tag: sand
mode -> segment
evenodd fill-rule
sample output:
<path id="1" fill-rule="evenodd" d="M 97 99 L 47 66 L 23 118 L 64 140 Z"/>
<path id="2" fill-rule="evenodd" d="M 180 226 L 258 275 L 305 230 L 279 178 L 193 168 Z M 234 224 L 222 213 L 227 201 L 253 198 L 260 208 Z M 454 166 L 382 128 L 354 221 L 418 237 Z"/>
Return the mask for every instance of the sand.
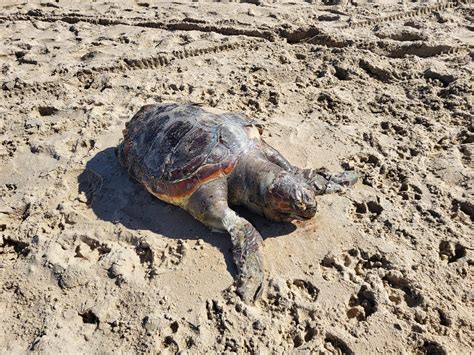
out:
<path id="1" fill-rule="evenodd" d="M 89 353 L 95 352 L 198 353 L 310 353 L 357 354 L 376 353 L 465 354 L 474 351 L 473 294 L 474 146 L 472 92 L 473 5 L 466 2 L 329 2 L 180 3 L 134 2 L 107 3 L 55 2 L 29 3 L 9 0 L 0 11 L 0 352 Z M 359 170 L 365 177 L 346 194 L 320 196 L 318 216 L 306 223 L 278 224 L 240 210 L 263 234 L 267 281 L 261 301 L 246 306 L 235 294 L 229 236 L 213 233 L 177 207 L 162 203 L 129 178 L 113 154 L 125 124 L 142 105 L 162 101 L 193 102 L 223 110 L 244 112 L 265 127 L 264 138 L 299 167 Z"/>

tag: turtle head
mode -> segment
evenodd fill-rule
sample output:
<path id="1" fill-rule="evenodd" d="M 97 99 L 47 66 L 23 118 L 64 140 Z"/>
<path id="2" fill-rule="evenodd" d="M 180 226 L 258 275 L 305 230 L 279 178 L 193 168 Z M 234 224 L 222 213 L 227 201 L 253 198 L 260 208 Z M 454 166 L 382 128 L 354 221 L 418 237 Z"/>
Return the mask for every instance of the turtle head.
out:
<path id="1" fill-rule="evenodd" d="M 288 172 L 281 172 L 267 185 L 265 193 L 265 206 L 263 210 L 265 216 L 270 219 L 284 222 L 288 222 L 294 220 L 304 220 L 312 218 L 315 214 L 317 209 L 317 204 L 314 191 L 304 180 Z"/>

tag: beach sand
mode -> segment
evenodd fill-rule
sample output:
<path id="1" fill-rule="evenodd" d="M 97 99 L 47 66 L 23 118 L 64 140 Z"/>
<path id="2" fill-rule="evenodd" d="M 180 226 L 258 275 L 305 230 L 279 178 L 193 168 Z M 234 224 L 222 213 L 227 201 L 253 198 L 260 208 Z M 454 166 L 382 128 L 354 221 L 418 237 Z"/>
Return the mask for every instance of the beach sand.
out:
<path id="1" fill-rule="evenodd" d="M 137 352 L 168 353 L 306 353 L 361 354 L 374 353 L 465 354 L 474 351 L 473 294 L 474 146 L 472 92 L 473 4 L 460 2 L 331 2 L 178 3 L 174 2 L 30 2 L 9 0 L 0 12 L 0 353 L 20 353 L 31 350 L 47 353 Z M 267 282 L 260 302 L 247 306 L 236 296 L 233 281 L 237 273 L 231 257 L 229 235 L 213 233 L 180 209 L 157 200 L 129 178 L 113 154 L 125 124 L 142 105 L 164 101 L 193 102 L 227 111 L 244 112 L 264 127 L 264 138 L 297 166 L 313 168 L 324 166 L 331 170 L 356 169 L 365 175 L 348 193 L 320 196 L 317 217 L 303 223 L 277 224 L 239 209 L 263 234 Z"/>

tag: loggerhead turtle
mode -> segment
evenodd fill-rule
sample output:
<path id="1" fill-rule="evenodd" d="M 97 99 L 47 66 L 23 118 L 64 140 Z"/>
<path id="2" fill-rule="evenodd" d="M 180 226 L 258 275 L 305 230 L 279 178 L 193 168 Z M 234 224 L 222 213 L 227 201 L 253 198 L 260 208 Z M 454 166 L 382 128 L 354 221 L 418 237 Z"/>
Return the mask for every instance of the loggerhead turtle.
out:
<path id="1" fill-rule="evenodd" d="M 275 221 L 305 220 L 314 216 L 316 212 L 316 195 L 338 191 L 355 183 L 359 175 L 349 171 L 333 175 L 326 170 L 301 169 L 290 164 L 281 154 L 262 139 L 261 132 L 252 121 L 242 114 L 232 113 L 216 114 L 192 104 L 157 104 L 143 106 L 126 125 L 123 140 L 117 150 L 119 160 L 133 178 L 142 184 L 152 194 L 162 200 L 181 207 L 202 223 L 214 230 L 228 232 L 231 237 L 234 261 L 238 269 L 237 292 L 247 304 L 254 301 L 261 295 L 264 277 L 261 236 L 251 223 L 236 214 L 228 205 L 243 205 L 255 212 Z"/>

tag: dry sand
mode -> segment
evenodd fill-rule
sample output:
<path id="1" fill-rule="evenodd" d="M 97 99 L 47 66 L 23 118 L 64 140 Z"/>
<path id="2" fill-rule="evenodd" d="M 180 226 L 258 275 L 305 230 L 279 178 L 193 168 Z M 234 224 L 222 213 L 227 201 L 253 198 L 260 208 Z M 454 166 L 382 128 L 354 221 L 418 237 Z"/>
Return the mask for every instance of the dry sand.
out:
<path id="1" fill-rule="evenodd" d="M 44 3 L 4 7 L 0 16 L 0 290 L 0 352 L 17 353 L 33 350 L 49 353 L 112 352 L 214 353 L 218 352 L 259 353 L 325 352 L 330 353 L 468 353 L 474 351 L 473 294 L 474 146 L 472 91 L 473 5 L 468 3 L 404 3 L 347 1 L 338 6 L 315 3 L 149 3 Z M 156 200 L 128 177 L 113 155 L 125 123 L 144 104 L 163 101 L 197 102 L 224 110 L 244 112 L 265 126 L 265 138 L 295 164 L 302 167 L 355 168 L 366 175 L 348 194 L 321 196 L 319 213 L 311 222 L 279 225 L 242 211 L 265 236 L 264 248 L 267 282 L 263 297 L 254 307 L 243 304 L 235 295 L 232 283 L 236 272 L 231 260 L 229 236 L 212 233 L 179 209 Z"/>

